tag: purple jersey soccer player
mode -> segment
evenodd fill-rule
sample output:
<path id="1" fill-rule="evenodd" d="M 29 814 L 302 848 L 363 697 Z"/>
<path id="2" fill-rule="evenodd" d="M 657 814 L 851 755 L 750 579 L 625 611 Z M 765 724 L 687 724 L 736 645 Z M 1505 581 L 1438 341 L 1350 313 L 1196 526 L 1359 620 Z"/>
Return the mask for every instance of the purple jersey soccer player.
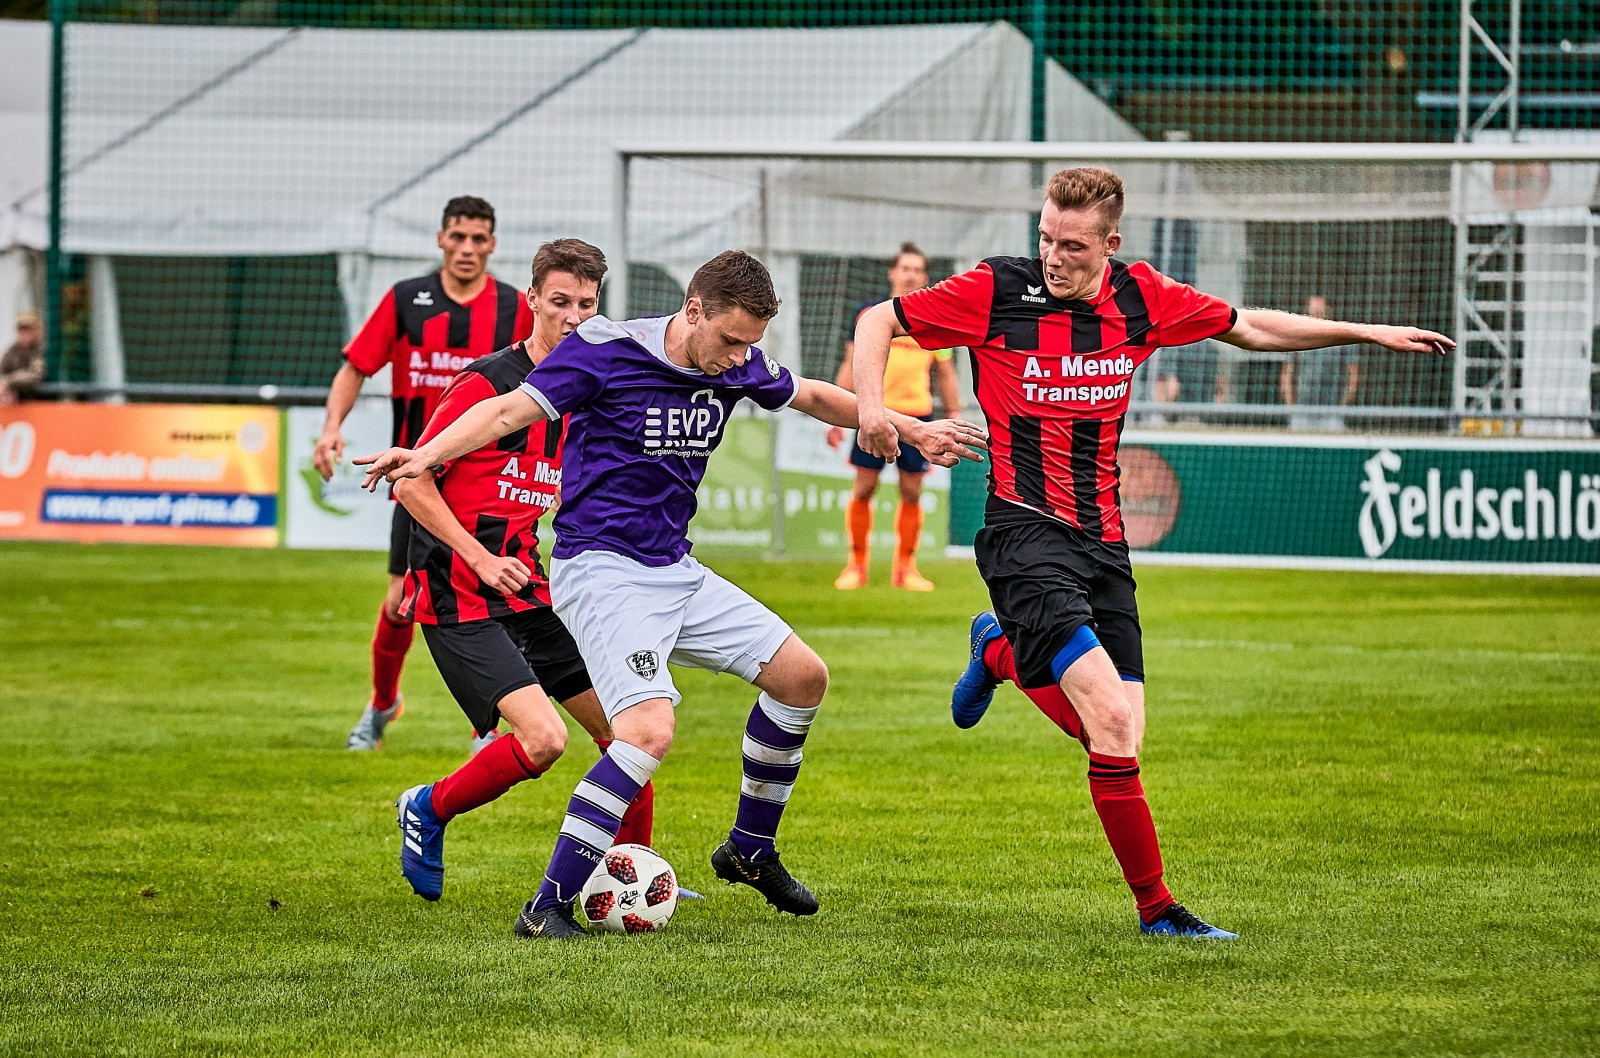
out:
<path id="1" fill-rule="evenodd" d="M 828 684 L 827 667 L 782 620 L 756 600 L 691 557 L 687 528 L 696 508 L 696 491 L 735 404 L 747 397 L 769 411 L 792 407 L 832 425 L 856 426 L 854 395 L 828 383 L 795 376 L 754 346 L 779 307 L 767 270 L 749 254 L 728 250 L 697 270 L 677 315 L 617 323 L 595 316 L 555 348 L 519 390 L 482 402 L 417 451 L 395 449 L 357 461 L 369 465 L 367 484 L 413 476 L 545 418 L 568 416 L 562 504 L 556 519 L 550 589 L 554 610 L 579 644 L 615 740 L 574 791 L 543 884 L 516 919 L 515 932 L 524 937 L 582 937 L 571 904 L 613 841 L 623 812 L 671 746 L 677 693 L 668 662 L 736 675 L 760 689 L 743 738 L 743 779 L 734 828 L 710 858 L 718 878 L 752 886 L 779 910 L 805 916 L 819 907 L 813 894 L 784 868 L 775 849 L 776 830 L 800 768 L 804 742 Z M 937 464 L 948 466 L 985 445 L 982 429 L 953 419 L 930 423 L 894 415 L 896 430 Z"/>

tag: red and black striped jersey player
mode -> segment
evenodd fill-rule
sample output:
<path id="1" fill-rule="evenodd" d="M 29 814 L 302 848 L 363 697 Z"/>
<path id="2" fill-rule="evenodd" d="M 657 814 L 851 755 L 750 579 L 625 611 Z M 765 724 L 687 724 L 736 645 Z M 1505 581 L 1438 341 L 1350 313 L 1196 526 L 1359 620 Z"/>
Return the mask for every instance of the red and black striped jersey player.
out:
<path id="1" fill-rule="evenodd" d="M 330 387 L 323 430 L 313 452 L 313 466 L 328 481 L 343 455 L 342 425 L 355 403 L 363 381 L 389 364 L 394 445 L 414 446 L 454 375 L 469 363 L 528 337 L 533 317 L 520 291 L 488 274 L 488 261 L 495 248 L 495 215 L 492 206 L 481 198 L 461 196 L 446 203 L 436 241 L 444 260 L 439 270 L 394 284 L 343 352 L 344 360 Z M 395 504 L 391 525 L 387 589 L 371 644 L 372 695 L 346 742 L 350 750 L 378 750 L 387 725 L 404 711 L 398 685 L 415 626 L 399 613 L 412 519 L 402 504 Z M 474 751 L 486 744 L 487 737 L 473 740 Z"/>
<path id="2" fill-rule="evenodd" d="M 1268 310 L 1240 310 L 1139 263 L 1116 260 L 1124 196 L 1122 180 L 1109 170 L 1086 167 L 1058 171 L 1049 182 L 1039 224 L 1039 258 L 994 257 L 942 283 L 877 306 L 860 317 L 855 336 L 855 378 L 860 405 L 859 444 L 879 457 L 893 458 L 899 441 L 883 412 L 881 383 L 890 340 L 904 333 L 928 349 L 965 345 L 973 351 L 976 397 L 989 422 L 991 461 L 985 523 L 975 542 L 975 555 L 994 607 L 972 622 L 970 663 L 955 687 L 951 710 L 959 727 L 979 722 L 999 682 L 1011 680 L 1056 724 L 1086 747 L 1091 798 L 1138 907 L 1143 933 L 1232 940 L 1236 935 L 1209 925 L 1176 902 L 1165 884 L 1158 841 L 1139 777 L 1138 757 L 1144 732 L 1144 667 L 1134 584 L 1118 501 L 1118 444 L 1133 371 L 1157 349 L 1215 338 L 1244 349 L 1290 351 L 1361 342 L 1403 352 L 1444 353 L 1455 346 L 1448 337 L 1425 329 L 1338 322 Z"/>
<path id="3" fill-rule="evenodd" d="M 575 641 L 551 608 L 548 583 L 538 552 L 537 522 L 559 502 L 565 419 L 543 420 L 417 477 L 396 482 L 395 496 L 414 517 L 400 615 L 421 624 L 425 641 L 445 683 L 481 737 L 494 730 L 503 716 L 512 734 L 495 739 L 446 778 L 409 789 L 398 798 L 402 872 L 417 894 L 434 901 L 443 893 L 443 830 L 451 819 L 500 797 L 516 784 L 543 774 L 564 752 L 568 730 L 551 703 L 558 700 L 604 750 L 610 743 L 611 731 Z M 527 299 L 534 319 L 530 338 L 472 362 L 453 379 L 415 444 L 431 440 L 477 404 L 517 389 L 560 341 L 596 312 L 607 261 L 599 249 L 576 238 L 542 244 L 534 257 Z M 618 842 L 651 843 L 653 787 L 647 782 L 621 814 Z"/>

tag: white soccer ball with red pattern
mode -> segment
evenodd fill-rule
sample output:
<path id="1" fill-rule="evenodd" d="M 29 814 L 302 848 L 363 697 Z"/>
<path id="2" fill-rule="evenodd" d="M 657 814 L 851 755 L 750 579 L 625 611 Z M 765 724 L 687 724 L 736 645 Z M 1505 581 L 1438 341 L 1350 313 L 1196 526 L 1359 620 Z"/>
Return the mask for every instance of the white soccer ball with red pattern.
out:
<path id="1" fill-rule="evenodd" d="M 575 909 L 590 928 L 605 932 L 634 934 L 658 931 L 666 927 L 677 905 L 679 889 L 674 870 L 658 853 L 646 846 L 628 843 L 613 846 L 581 890 Z"/>

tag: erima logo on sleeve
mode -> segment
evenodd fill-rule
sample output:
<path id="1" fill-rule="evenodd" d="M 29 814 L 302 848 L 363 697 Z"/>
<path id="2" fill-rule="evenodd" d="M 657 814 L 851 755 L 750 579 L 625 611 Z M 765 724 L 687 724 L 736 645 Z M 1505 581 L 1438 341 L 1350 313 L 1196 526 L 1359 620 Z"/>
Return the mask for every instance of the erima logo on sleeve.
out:
<path id="1" fill-rule="evenodd" d="M 1043 290 L 1043 286 L 1038 286 L 1026 285 L 1027 294 L 1021 296 L 1021 300 L 1032 303 L 1043 304 L 1047 304 L 1047 298 L 1041 296 Z"/>

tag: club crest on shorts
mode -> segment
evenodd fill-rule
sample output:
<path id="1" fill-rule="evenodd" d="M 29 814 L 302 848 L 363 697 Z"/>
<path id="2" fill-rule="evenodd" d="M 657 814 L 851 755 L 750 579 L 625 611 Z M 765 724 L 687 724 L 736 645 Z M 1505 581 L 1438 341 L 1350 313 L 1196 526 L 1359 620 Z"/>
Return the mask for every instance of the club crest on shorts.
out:
<path id="1" fill-rule="evenodd" d="M 629 667 L 641 678 L 645 680 L 651 680 L 657 672 L 659 667 L 657 653 L 652 650 L 642 650 L 631 654 L 627 660 Z"/>

